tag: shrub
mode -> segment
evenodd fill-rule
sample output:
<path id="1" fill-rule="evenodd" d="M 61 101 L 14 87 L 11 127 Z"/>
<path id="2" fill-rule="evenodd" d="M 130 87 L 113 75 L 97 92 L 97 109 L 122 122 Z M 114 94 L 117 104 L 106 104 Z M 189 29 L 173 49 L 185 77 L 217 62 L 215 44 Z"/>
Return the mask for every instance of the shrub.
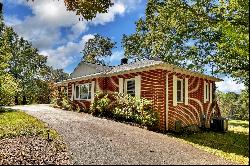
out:
<path id="1" fill-rule="evenodd" d="M 95 97 L 94 101 L 91 105 L 90 112 L 95 116 L 101 116 L 108 117 L 112 118 L 113 116 L 113 112 L 112 112 L 114 104 L 114 99 L 112 94 L 97 94 Z"/>
<path id="2" fill-rule="evenodd" d="M 150 128 L 157 126 L 159 121 L 158 113 L 153 109 L 151 101 L 150 101 L 146 99 L 139 99 L 135 97 L 129 96 L 131 95 L 120 94 L 114 93 L 116 94 L 98 94 L 96 95 L 93 103 L 92 104 L 90 109 L 92 114 L 95 116 L 102 116 L 111 118 L 115 119 L 119 121 L 131 122 L 136 123 L 140 125 L 149 127 Z"/>

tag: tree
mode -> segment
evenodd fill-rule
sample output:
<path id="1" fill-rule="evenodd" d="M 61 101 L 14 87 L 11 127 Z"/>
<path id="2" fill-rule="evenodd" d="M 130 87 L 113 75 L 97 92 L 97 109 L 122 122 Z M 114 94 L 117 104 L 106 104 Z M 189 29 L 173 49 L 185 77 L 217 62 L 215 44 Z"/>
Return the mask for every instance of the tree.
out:
<path id="1" fill-rule="evenodd" d="M 245 120 L 249 118 L 249 95 L 247 87 L 246 89 L 241 91 L 240 94 L 239 94 L 232 92 L 222 92 L 218 91 L 217 94 L 219 101 L 220 108 L 221 110 L 222 116 L 231 118 L 232 119 L 236 119 Z"/>
<path id="2" fill-rule="evenodd" d="M 43 71 L 44 79 L 47 81 L 56 82 L 60 82 L 69 78 L 69 74 L 64 72 L 63 69 L 53 69 L 53 67 L 48 67 Z"/>
<path id="3" fill-rule="evenodd" d="M 8 62 L 11 58 L 11 48 L 6 44 L 8 41 L 7 34 L 5 30 L 5 27 L 2 16 L 2 14 L 0 11 L 0 105 L 5 105 L 12 104 L 14 96 L 15 96 L 18 90 L 18 85 L 16 81 L 9 73 L 8 75 L 8 66 L 9 68 Z M 1 8 L 1 3 L 0 6 Z"/>
<path id="4" fill-rule="evenodd" d="M 30 43 L 17 35 L 12 28 L 8 27 L 5 28 L 6 36 L 6 44 L 10 49 L 11 57 L 8 62 L 8 73 L 13 76 L 15 80 L 19 83 L 20 90 L 15 99 L 17 105 L 17 102 L 20 98 L 21 96 L 22 100 L 22 104 L 27 104 L 27 98 L 30 97 L 34 97 L 35 93 L 34 92 L 37 86 L 36 84 L 38 79 L 39 80 L 44 78 L 41 74 L 41 73 L 46 67 L 47 57 L 40 55 L 39 54 L 37 49 L 32 47 L 31 43 Z"/>
<path id="5" fill-rule="evenodd" d="M 84 48 L 81 53 L 83 54 L 83 60 L 90 63 L 94 63 L 105 64 L 104 60 L 101 58 L 104 58 L 112 55 L 112 49 L 115 48 L 115 44 L 117 44 L 110 39 L 111 38 L 101 36 L 97 34 L 95 34 L 93 39 L 90 39 L 85 43 Z"/>
<path id="6" fill-rule="evenodd" d="M 239 97 L 239 94 L 237 94 L 233 92 L 228 92 L 226 93 L 218 91 L 217 94 L 219 102 L 219 105 L 221 110 L 222 116 L 227 117 L 234 118 L 234 113 L 235 115 L 236 111 L 238 104 L 237 106 L 237 101 Z"/>
<path id="7" fill-rule="evenodd" d="M 53 81 L 60 81 L 68 78 L 68 74 L 64 73 L 62 69 L 58 69 L 54 70 L 53 68 L 46 65 L 47 61 L 47 57 L 39 54 L 37 49 L 33 47 L 31 43 L 18 36 L 11 27 L 5 26 L 2 16 L 2 13 L 0 13 L 0 105 L 14 104 L 14 98 L 17 105 L 22 101 L 22 104 L 37 103 L 49 103 L 50 99 L 51 85 Z"/>
<path id="8" fill-rule="evenodd" d="M 236 118 L 238 119 L 249 120 L 249 91 L 247 87 L 246 89 L 241 91 L 240 95 L 237 102 L 238 105 L 236 114 L 235 115 Z"/>
<path id="9" fill-rule="evenodd" d="M 249 5 L 247 1 L 241 0 L 222 0 L 218 1 L 208 0 L 194 0 L 190 1 L 176 0 L 149 0 L 147 6 L 145 19 L 139 19 L 136 24 L 136 32 L 129 36 L 124 35 L 123 39 L 123 43 L 125 50 L 125 55 L 129 57 L 146 58 L 148 59 L 157 57 L 166 62 L 197 71 L 202 72 L 206 70 L 205 66 L 211 68 L 214 73 L 227 74 L 239 81 L 243 82 L 248 86 L 249 78 L 249 27 Z"/>
<path id="10" fill-rule="evenodd" d="M 113 4 L 114 3 L 110 0 L 64 0 L 65 6 L 66 6 L 68 11 L 75 11 L 76 13 L 76 15 L 80 15 L 81 16 L 85 19 L 87 20 L 91 20 L 96 17 L 96 14 L 99 13 L 107 13 L 110 6 L 111 7 Z M 28 1 L 30 0 L 26 0 Z M 33 1 L 35 0 L 31 0 Z M 80 18 L 79 19 L 80 21 Z"/>

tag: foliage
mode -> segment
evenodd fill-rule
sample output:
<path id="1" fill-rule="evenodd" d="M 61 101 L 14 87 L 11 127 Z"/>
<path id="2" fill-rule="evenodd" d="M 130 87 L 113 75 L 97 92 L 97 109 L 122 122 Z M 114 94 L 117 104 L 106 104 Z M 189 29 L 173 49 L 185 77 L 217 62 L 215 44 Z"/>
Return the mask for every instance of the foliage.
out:
<path id="1" fill-rule="evenodd" d="M 114 115 L 112 111 L 114 109 L 115 99 L 113 95 L 109 94 L 97 94 L 95 97 L 94 101 L 91 106 L 91 110 L 90 108 L 91 113 L 95 116 L 102 116 L 112 118 Z"/>
<path id="2" fill-rule="evenodd" d="M 8 73 L 8 69 L 9 65 L 8 63 L 12 56 L 11 55 L 11 47 L 10 47 L 6 44 L 8 43 L 6 30 L 2 17 L 2 13 L 0 13 L 0 105 L 12 104 L 13 99 L 16 94 L 18 91 L 18 82 Z"/>
<path id="3" fill-rule="evenodd" d="M 240 164 L 248 164 L 249 160 L 249 121 L 235 120 L 229 120 L 229 131 L 225 133 L 221 133 L 209 131 L 210 132 L 206 131 L 192 134 L 172 135 L 178 138 L 185 142 L 190 144 L 200 149 L 204 150 L 208 152 L 232 161 L 236 162 Z"/>
<path id="4" fill-rule="evenodd" d="M 67 94 L 66 87 L 58 87 L 53 83 L 52 82 L 50 86 L 51 90 L 51 94 L 50 95 L 51 99 L 51 103 L 53 106 L 54 107 L 58 107 L 65 110 L 72 111 L 83 112 L 87 112 L 89 111 L 84 109 L 78 104 L 73 102 L 68 98 Z"/>
<path id="5" fill-rule="evenodd" d="M 157 112 L 153 110 L 152 104 L 149 100 L 136 98 L 129 95 L 119 94 L 98 94 L 95 98 L 94 103 L 92 103 L 91 108 L 91 113 L 96 116 L 103 116 L 112 118 L 120 121 L 133 122 L 142 125 L 142 126 L 155 127 L 159 124 L 158 123 L 159 118 Z"/>
<path id="6" fill-rule="evenodd" d="M 151 59 L 152 58 L 158 58 L 168 63 L 201 72 L 209 69 L 212 73 L 227 74 L 247 85 L 249 81 L 249 28 L 249 2 L 242 0 L 222 0 L 218 1 L 208 0 L 194 0 L 190 1 L 176 0 L 149 0 L 146 9 L 146 17 L 139 19 L 136 23 L 136 32 L 129 36 L 124 35 L 123 39 L 123 43 L 125 50 L 125 55 L 130 57 Z"/>
<path id="7" fill-rule="evenodd" d="M 73 0 L 64 0 L 65 4 L 67 8 L 67 10 L 72 11 L 76 11 L 77 16 L 78 15 L 81 15 L 84 19 L 89 20 L 93 20 L 91 19 L 95 18 L 97 13 L 107 13 L 110 6 L 111 7 L 113 4 L 114 3 L 110 0 L 89 0 L 85 1 Z"/>
<path id="8" fill-rule="evenodd" d="M 48 66 L 48 67 L 44 69 L 41 73 L 45 78 L 47 80 L 54 82 L 60 82 L 69 78 L 69 74 L 64 72 L 63 69 L 53 69 L 53 68 Z"/>
<path id="9" fill-rule="evenodd" d="M 45 124 L 41 121 L 23 112 L 19 111 L 8 110 L 4 109 L 5 110 L 0 111 L 0 129 L 1 127 L 0 134 L 0 139 L 5 138 L 11 138 L 19 136 L 33 136 L 40 135 L 46 137 L 47 137 L 47 131 L 49 128 L 45 126 Z M 50 129 L 50 136 L 53 138 L 57 138 L 58 136 L 57 132 L 54 130 Z"/>
<path id="10" fill-rule="evenodd" d="M 0 99 L 0 105 L 6 105 L 14 103 L 15 98 L 15 104 L 45 103 L 49 103 L 50 99 L 49 95 L 51 90 L 49 86 L 51 81 L 61 81 L 68 78 L 68 74 L 64 73 L 62 69 L 55 69 L 55 70 L 51 67 L 46 65 L 47 61 L 47 57 L 39 54 L 37 49 L 33 47 L 31 43 L 18 36 L 14 31 L 13 28 L 5 26 L 2 16 L 2 13 L 0 13 L 0 66 L 0 92 L 1 90 Z"/>
<path id="11" fill-rule="evenodd" d="M 113 6 L 113 2 L 110 0 L 83 0 L 85 1 L 79 0 L 64 0 L 65 6 L 66 6 L 68 11 L 75 11 L 76 13 L 76 15 L 80 15 L 81 16 L 85 19 L 87 20 L 91 20 L 96 17 L 97 13 L 107 13 L 109 8 L 109 7 Z M 32 1 L 34 1 L 35 0 L 30 0 Z"/>
<path id="12" fill-rule="evenodd" d="M 228 117 L 231 119 L 240 119 L 242 120 L 249 119 L 249 94 L 247 89 L 243 90 L 242 90 L 240 94 L 237 94 L 233 92 L 228 92 L 226 93 L 218 91 L 217 94 L 222 115 L 222 116 L 227 117 Z"/>
<path id="13" fill-rule="evenodd" d="M 15 81 L 11 75 L 7 74 L 3 75 L 0 75 L 0 105 L 8 105 L 13 104 L 14 97 L 16 93 L 16 92 L 18 89 L 18 85 Z"/>
<path id="14" fill-rule="evenodd" d="M 83 56 L 83 60 L 87 61 L 85 62 L 94 63 L 105 64 L 104 60 L 102 58 L 113 55 L 112 54 L 112 50 L 115 46 L 116 43 L 111 40 L 110 38 L 101 36 L 97 34 L 95 34 L 93 39 L 90 39 L 85 43 L 84 48 L 82 51 Z"/>

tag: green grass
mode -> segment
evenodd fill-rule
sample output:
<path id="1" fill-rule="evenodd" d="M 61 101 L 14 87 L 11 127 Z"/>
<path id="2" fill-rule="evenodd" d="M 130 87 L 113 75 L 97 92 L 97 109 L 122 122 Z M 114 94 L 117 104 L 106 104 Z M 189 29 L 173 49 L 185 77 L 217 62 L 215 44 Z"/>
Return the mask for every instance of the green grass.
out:
<path id="1" fill-rule="evenodd" d="M 13 138 L 19 136 L 42 136 L 47 138 L 49 128 L 49 132 L 50 138 L 54 139 L 58 138 L 58 135 L 56 131 L 47 127 L 46 124 L 39 120 L 21 111 L 6 110 L 1 109 L 0 112 L 0 139 L 7 138 Z"/>
<path id="2" fill-rule="evenodd" d="M 232 161 L 236 162 L 240 164 L 248 164 L 249 160 L 249 137 L 248 139 L 249 133 L 249 121 L 234 120 L 230 120 L 229 123 L 229 128 L 227 132 L 225 133 L 221 133 L 217 132 L 207 131 L 191 134 L 174 135 L 174 137 L 176 137 L 187 143 L 191 144 L 196 147 L 216 155 Z"/>

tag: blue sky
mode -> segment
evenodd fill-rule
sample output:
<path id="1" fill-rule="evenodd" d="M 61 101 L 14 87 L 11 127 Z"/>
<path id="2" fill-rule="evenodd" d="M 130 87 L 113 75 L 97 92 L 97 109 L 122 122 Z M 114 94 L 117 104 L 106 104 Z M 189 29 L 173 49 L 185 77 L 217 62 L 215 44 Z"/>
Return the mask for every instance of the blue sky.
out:
<path id="1" fill-rule="evenodd" d="M 93 35 L 97 33 L 101 35 L 109 37 L 117 43 L 116 47 L 113 51 L 113 55 L 108 59 L 111 65 L 118 65 L 124 53 L 121 44 L 122 34 L 130 34 L 135 32 L 135 23 L 141 16 L 143 18 L 147 0 L 114 0 L 114 5 L 110 8 L 108 13 L 104 14 L 98 14 L 96 18 L 91 21 L 79 21 L 79 17 L 75 15 L 75 13 L 66 11 L 63 0 L 35 0 L 35 2 L 23 0 L 0 0 L 3 1 L 4 7 L 4 17 L 6 24 L 13 27 L 17 34 L 32 42 L 33 45 L 38 48 L 40 53 L 48 57 L 48 64 L 56 68 L 63 68 L 66 72 L 71 73 L 80 60 L 82 56 L 80 52 L 83 48 L 87 40 L 93 37 Z M 241 84 L 236 84 L 231 78 L 223 77 L 225 81 L 217 84 L 219 90 L 226 91 L 231 91 L 238 92 L 245 87 Z"/>

